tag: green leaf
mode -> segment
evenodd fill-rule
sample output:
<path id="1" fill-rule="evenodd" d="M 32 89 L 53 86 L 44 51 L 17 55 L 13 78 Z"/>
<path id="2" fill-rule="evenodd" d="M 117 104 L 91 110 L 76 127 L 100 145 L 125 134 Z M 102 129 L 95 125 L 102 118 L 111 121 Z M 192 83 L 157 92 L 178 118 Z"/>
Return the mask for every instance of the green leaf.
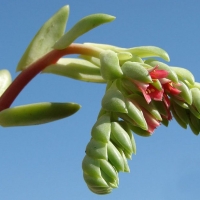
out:
<path id="1" fill-rule="evenodd" d="M 168 55 L 166 51 L 158 47 L 152 46 L 141 46 L 139 47 L 135 47 L 127 49 L 127 51 L 142 58 L 149 57 L 159 57 L 165 60 L 166 61 L 170 61 L 169 55 Z"/>
<path id="2" fill-rule="evenodd" d="M 55 43 L 64 33 L 66 26 L 67 21 L 68 19 L 69 11 L 69 7 L 68 5 L 63 7 L 48 20 L 41 28 L 37 33 L 27 48 L 20 61 L 19 62 L 16 70 L 19 71 L 23 70 L 29 66 L 29 65 L 43 56 L 47 53 L 52 50 L 52 47 Z"/>
<path id="3" fill-rule="evenodd" d="M 189 83 L 193 85 L 195 82 L 195 80 L 193 74 L 188 70 L 183 68 L 177 67 L 172 66 L 172 67 L 169 68 L 172 69 L 177 75 L 179 79 L 179 80 L 183 81 L 187 80 Z"/>
<path id="4" fill-rule="evenodd" d="M 64 118 L 69 116 L 75 113 L 80 109 L 80 105 L 73 103 L 58 103 L 42 102 L 44 103 L 39 103 L 20 106 L 15 107 L 6 109 L 0 112 L 0 125 L 4 127 L 21 126 L 25 126 L 42 124 L 50 122 Z"/>
<path id="5" fill-rule="evenodd" d="M 100 14 L 94 14 L 87 16 L 83 18 L 78 22 L 65 34 L 57 41 L 53 47 L 55 49 L 62 49 L 66 48 L 76 39 L 80 36 L 94 28 L 102 24 L 113 21 L 115 18 L 115 17 L 110 15 L 104 14 L 98 13 Z"/>
<path id="6" fill-rule="evenodd" d="M 91 82 L 101 83 L 105 83 L 105 81 L 102 77 L 100 72 L 100 68 L 95 65 L 92 63 L 86 60 L 79 59 L 73 58 L 62 58 L 55 64 L 53 64 L 49 66 L 43 70 L 43 73 L 50 73 L 58 75 L 64 76 L 78 80 L 82 81 Z"/>

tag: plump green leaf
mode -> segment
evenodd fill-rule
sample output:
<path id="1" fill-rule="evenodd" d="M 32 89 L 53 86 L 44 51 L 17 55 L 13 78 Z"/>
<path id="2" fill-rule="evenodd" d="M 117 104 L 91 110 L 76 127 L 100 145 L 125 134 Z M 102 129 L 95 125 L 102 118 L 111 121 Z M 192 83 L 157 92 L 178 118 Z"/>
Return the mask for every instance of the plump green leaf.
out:
<path id="1" fill-rule="evenodd" d="M 102 24 L 113 21 L 116 18 L 110 15 L 104 14 L 98 13 L 100 14 L 94 14 L 87 16 L 83 18 L 78 22 L 65 34 L 55 43 L 54 48 L 55 49 L 63 49 L 67 47 L 76 39 L 80 36 L 94 28 Z"/>
<path id="2" fill-rule="evenodd" d="M 0 125 L 5 127 L 20 126 L 25 126 L 42 124 L 50 122 L 64 118 L 69 116 L 73 114 L 79 110 L 80 109 L 80 105 L 73 103 L 58 103 L 42 102 L 44 103 L 39 103 L 20 106 L 15 107 L 6 109 L 0 112 Z"/>
<path id="3" fill-rule="evenodd" d="M 47 53 L 52 50 L 52 47 L 55 43 L 64 33 L 66 27 L 67 19 L 68 21 L 69 10 L 69 6 L 64 6 L 47 21 L 41 28 L 37 33 L 27 48 L 20 61 L 19 62 L 16 70 L 19 71 L 23 70 L 29 66 L 32 63 Z"/>
<path id="4" fill-rule="evenodd" d="M 43 73 L 50 73 L 54 74 L 69 77 L 78 80 L 89 82 L 104 83 L 105 81 L 102 77 L 100 72 L 100 68 L 92 63 L 86 60 L 73 58 L 60 58 L 58 62 L 49 66 L 43 70 Z"/>

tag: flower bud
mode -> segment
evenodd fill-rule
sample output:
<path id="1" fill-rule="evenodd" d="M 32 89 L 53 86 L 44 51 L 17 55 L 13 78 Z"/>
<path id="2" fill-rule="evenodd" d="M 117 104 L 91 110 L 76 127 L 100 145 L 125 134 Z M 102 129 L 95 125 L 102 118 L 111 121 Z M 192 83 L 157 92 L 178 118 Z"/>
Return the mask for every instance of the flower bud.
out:
<path id="1" fill-rule="evenodd" d="M 117 55 L 114 51 L 108 50 L 106 50 L 101 53 L 100 52 L 100 56 L 101 68 L 100 67 L 102 77 L 106 80 L 114 80 L 118 78 L 122 77 L 123 73 L 119 64 L 119 60 Z"/>
<path id="2" fill-rule="evenodd" d="M 120 90 L 118 89 L 116 85 L 116 80 L 112 85 L 106 92 L 102 100 L 102 108 L 108 111 L 115 112 L 127 113 L 127 110 L 124 97 Z"/>
<path id="3" fill-rule="evenodd" d="M 147 70 L 139 63 L 135 62 L 128 61 L 124 63 L 121 68 L 125 76 L 133 80 L 139 81 L 145 83 L 151 83 L 152 81 L 152 80 Z"/>
<path id="4" fill-rule="evenodd" d="M 99 142 L 101 141 L 96 141 L 96 140 L 92 138 L 88 144 L 86 148 L 86 151 L 85 151 L 88 156 L 94 159 L 106 159 L 108 158 L 107 153 L 107 143 Z"/>
<path id="5" fill-rule="evenodd" d="M 101 116 L 94 125 L 91 132 L 92 138 L 93 138 L 98 141 L 100 141 L 106 143 L 109 141 L 110 137 L 111 129 L 110 116 L 109 114 L 105 114 Z"/>

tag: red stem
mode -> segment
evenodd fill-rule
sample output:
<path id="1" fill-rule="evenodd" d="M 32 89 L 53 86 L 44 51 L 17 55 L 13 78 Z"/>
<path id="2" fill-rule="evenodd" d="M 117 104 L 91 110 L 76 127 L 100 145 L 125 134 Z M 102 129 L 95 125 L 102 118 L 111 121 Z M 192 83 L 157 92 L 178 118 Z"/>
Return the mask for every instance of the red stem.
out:
<path id="1" fill-rule="evenodd" d="M 87 45 L 79 44 L 74 44 L 74 43 L 65 49 L 59 50 L 53 50 L 48 53 L 33 63 L 27 68 L 20 73 L 7 89 L 0 98 L 0 111 L 5 110 L 3 109 L 9 108 L 15 99 L 22 90 L 28 83 L 30 81 L 39 73 L 43 70 L 48 66 L 52 64 L 57 62 L 59 58 L 63 57 L 64 55 L 73 54 L 81 54 L 88 55 L 96 57 L 99 57 L 100 49 L 91 47 Z"/>

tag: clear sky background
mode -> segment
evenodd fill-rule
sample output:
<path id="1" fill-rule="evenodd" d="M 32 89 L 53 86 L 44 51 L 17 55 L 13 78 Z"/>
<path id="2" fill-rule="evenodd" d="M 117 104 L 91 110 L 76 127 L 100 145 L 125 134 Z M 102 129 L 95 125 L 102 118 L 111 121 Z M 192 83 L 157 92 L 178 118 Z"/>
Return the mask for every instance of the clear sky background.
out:
<path id="1" fill-rule="evenodd" d="M 82 177 L 81 163 L 84 156 L 85 147 L 90 139 L 90 131 L 95 121 L 101 105 L 101 99 L 105 90 L 105 85 L 101 84 L 87 83 L 52 75 L 41 74 L 37 76 L 20 94 L 12 106 L 47 101 L 76 102 L 82 105 L 81 110 L 72 117 L 48 124 L 30 127 L 6 128 L 0 128 L 0 200 L 75 200 L 89 199 L 98 200 L 118 200 L 125 199 L 148 200 L 198 200 L 200 196 L 200 138 L 192 133 L 190 129 L 182 129 L 173 119 L 168 128 L 160 126 L 150 138 L 145 138 L 135 135 L 137 147 L 137 154 L 129 163 L 131 173 L 119 173 L 120 181 L 119 188 L 114 190 L 111 194 L 103 196 L 95 195 L 89 191 Z M 195 75 L 196 81 L 200 81 L 200 4 L 198 0 L 166 1 L 154 0 L 150 1 L 122 0 L 64 0 L 49 1 L 33 0 L 21 0 L 17 1 L 11 0 L 0 0 L 0 69 L 6 68 L 11 72 L 13 79 L 17 76 L 15 69 L 18 62 L 30 41 L 41 26 L 46 21 L 59 9 L 66 4 L 70 4 L 70 15 L 67 28 L 72 27 L 78 20 L 87 15 L 100 12 L 117 16 L 115 21 L 97 28 L 79 38 L 76 42 L 82 43 L 87 42 L 107 43 L 123 47 L 150 45 L 158 46 L 166 50 L 171 58 L 170 65 L 183 67 L 188 69 Z"/>

